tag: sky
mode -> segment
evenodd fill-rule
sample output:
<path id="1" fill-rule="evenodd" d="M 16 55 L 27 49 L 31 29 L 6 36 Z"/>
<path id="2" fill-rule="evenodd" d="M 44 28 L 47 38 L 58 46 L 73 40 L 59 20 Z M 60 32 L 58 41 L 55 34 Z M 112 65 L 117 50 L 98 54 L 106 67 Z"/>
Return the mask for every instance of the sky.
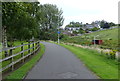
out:
<path id="1" fill-rule="evenodd" d="M 63 10 L 63 15 L 65 20 L 64 21 L 63 27 L 64 27 L 72 21 L 77 22 L 90 23 L 97 20 L 104 20 L 108 22 L 113 22 L 117 24 L 118 22 L 118 4 L 119 0 L 39 0 L 41 4 L 53 4 L 57 5 L 58 8 Z"/>

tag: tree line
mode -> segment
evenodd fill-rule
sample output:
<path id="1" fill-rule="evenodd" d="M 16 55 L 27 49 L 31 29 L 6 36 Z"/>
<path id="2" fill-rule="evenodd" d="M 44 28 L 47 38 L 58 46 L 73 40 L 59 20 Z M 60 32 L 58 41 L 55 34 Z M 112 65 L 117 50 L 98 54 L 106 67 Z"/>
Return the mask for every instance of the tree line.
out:
<path id="1" fill-rule="evenodd" d="M 82 22 L 75 22 L 73 21 L 66 25 L 65 27 L 65 30 L 71 30 L 74 35 L 77 35 L 77 34 L 84 34 L 85 33 L 93 32 L 99 30 L 99 29 L 107 29 L 107 28 L 110 28 L 110 27 L 117 26 L 118 25 L 112 22 L 107 22 L 107 21 L 103 20 L 102 21 L 94 21 L 90 24 L 88 23 L 83 24 Z M 69 28 L 70 28 L 70 29 Z M 74 29 L 75 28 L 75 29 Z M 74 29 L 74 30 L 73 29 Z"/>
<path id="2" fill-rule="evenodd" d="M 7 40 L 12 42 L 13 41 L 16 39 L 17 40 L 29 40 L 34 37 L 35 38 L 43 40 L 46 39 L 57 40 L 54 38 L 58 38 L 56 36 L 57 32 L 57 28 L 58 28 L 63 25 L 64 19 L 62 15 L 63 12 L 61 8 L 60 10 L 56 5 L 49 4 L 45 4 L 43 5 L 38 2 L 2 2 L 2 26 L 3 28 L 6 27 Z M 53 33 L 55 34 L 52 34 Z"/>
<path id="3" fill-rule="evenodd" d="M 101 21 L 97 21 L 97 24 L 99 24 L 101 28 L 108 28 L 113 26 L 117 26 L 118 25 L 112 22 L 108 22 L 104 20 Z M 82 22 L 75 22 L 73 21 L 71 22 L 64 27 L 85 27 L 83 26 L 90 24 L 88 23 L 83 24 Z M 96 24 L 96 22 L 92 22 L 90 25 Z"/>

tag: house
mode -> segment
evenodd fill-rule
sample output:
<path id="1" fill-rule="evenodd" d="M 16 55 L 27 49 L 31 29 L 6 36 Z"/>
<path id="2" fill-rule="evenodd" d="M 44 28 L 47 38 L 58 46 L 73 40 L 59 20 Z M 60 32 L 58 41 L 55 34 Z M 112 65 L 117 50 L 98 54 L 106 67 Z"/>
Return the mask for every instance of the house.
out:
<path id="1" fill-rule="evenodd" d="M 90 29 L 94 28 L 94 25 L 88 24 L 87 25 L 86 23 L 85 28 Z"/>
<path id="2" fill-rule="evenodd" d="M 64 31 L 63 34 L 66 35 L 70 36 L 74 36 L 76 35 L 72 33 L 67 31 Z"/>
<path id="3" fill-rule="evenodd" d="M 82 27 L 69 27 L 65 27 L 65 30 L 71 33 L 73 33 L 73 31 L 79 32 L 79 29 L 82 28 L 85 32 L 86 30 L 86 34 L 87 33 L 93 32 L 88 29 L 93 29 L 95 27 L 100 28 L 100 21 L 96 21 L 94 22 L 93 22 L 90 24 L 87 23 L 83 25 L 82 23 Z"/>
<path id="4" fill-rule="evenodd" d="M 65 27 L 65 30 L 75 31 L 80 29 L 80 27 Z"/>
<path id="5" fill-rule="evenodd" d="M 66 30 L 71 33 L 73 33 L 73 31 L 77 31 L 78 32 L 80 28 L 81 27 L 65 27 L 65 31 Z"/>
<path id="6" fill-rule="evenodd" d="M 85 27 L 87 29 L 91 29 L 95 27 L 100 28 L 100 24 L 96 23 L 91 23 L 93 24 L 86 24 Z"/>
<path id="7" fill-rule="evenodd" d="M 94 24 L 94 27 L 101 28 L 99 24 Z"/>

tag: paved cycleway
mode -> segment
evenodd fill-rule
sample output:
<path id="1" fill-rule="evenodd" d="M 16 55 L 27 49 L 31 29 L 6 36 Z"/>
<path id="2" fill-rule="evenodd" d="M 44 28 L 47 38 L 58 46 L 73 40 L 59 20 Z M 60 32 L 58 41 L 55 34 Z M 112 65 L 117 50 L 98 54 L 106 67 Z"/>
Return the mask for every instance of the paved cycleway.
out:
<path id="1" fill-rule="evenodd" d="M 44 44 L 46 48 L 45 53 L 41 59 L 39 61 L 31 70 L 28 74 L 25 79 L 97 79 L 97 76 L 93 73 L 87 68 L 84 65 L 78 58 L 68 50 L 65 48 L 55 44 L 46 42 L 40 42 Z"/>

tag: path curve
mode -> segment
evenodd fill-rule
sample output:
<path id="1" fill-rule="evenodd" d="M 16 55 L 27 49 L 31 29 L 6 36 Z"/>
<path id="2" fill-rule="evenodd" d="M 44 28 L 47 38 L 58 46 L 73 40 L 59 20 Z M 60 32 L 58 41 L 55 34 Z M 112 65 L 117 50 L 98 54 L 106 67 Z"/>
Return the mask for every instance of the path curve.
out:
<path id="1" fill-rule="evenodd" d="M 46 42 L 40 42 L 44 44 L 46 48 L 45 53 L 41 59 L 32 69 L 28 74 L 25 79 L 97 79 L 97 76 L 93 74 L 90 70 L 88 70 L 80 60 L 73 54 L 68 50 L 65 48 L 55 44 Z"/>

